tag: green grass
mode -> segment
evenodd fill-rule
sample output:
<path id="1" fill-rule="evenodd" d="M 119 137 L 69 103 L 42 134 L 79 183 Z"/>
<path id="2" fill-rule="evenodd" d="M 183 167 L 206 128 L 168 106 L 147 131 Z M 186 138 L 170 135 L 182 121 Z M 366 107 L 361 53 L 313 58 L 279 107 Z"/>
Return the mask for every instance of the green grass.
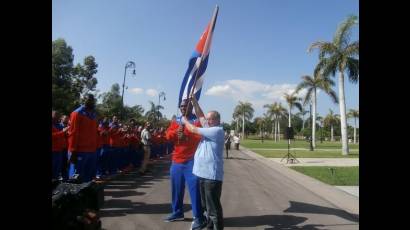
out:
<path id="1" fill-rule="evenodd" d="M 241 145 L 245 147 L 253 150 L 262 148 L 277 149 L 287 149 L 288 145 L 288 144 L 287 140 L 283 140 L 276 142 L 272 140 L 266 140 L 262 141 L 258 139 L 246 139 L 241 141 Z M 324 141 L 321 144 L 319 140 L 316 143 L 316 150 L 317 148 L 320 152 L 320 149 L 334 149 L 335 151 L 339 151 L 339 153 L 341 153 L 342 145 L 340 142 L 336 142 Z M 292 140 L 290 146 L 292 148 L 302 148 L 309 149 L 310 145 L 310 143 L 304 140 Z M 359 148 L 359 144 L 353 144 L 349 143 L 349 149 L 354 151 L 352 151 L 352 153 L 358 153 Z"/>
<path id="2" fill-rule="evenodd" d="M 308 176 L 312 177 L 330 185 L 341 186 L 359 186 L 359 166 L 349 167 L 341 167 L 319 166 L 293 166 L 289 168 L 291 168 Z M 334 174 L 332 175 L 330 168 L 334 168 Z"/>
<path id="3" fill-rule="evenodd" d="M 357 151 L 352 151 L 346 156 L 341 154 L 341 150 L 323 151 L 317 150 L 313 151 L 305 150 L 290 150 L 290 153 L 293 155 L 297 158 L 358 158 L 359 156 L 359 152 Z M 287 154 L 287 150 L 264 150 L 252 149 L 250 150 L 262 156 L 269 158 L 281 158 Z"/>

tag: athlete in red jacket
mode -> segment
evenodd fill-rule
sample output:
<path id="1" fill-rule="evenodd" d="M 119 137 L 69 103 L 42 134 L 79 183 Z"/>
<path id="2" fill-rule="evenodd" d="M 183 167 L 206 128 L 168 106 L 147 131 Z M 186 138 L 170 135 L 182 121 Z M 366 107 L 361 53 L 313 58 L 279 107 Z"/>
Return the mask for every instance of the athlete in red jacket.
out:
<path id="1" fill-rule="evenodd" d="M 69 131 L 69 144 L 68 148 L 72 155 L 76 156 L 76 171 L 80 176 L 80 182 L 86 182 L 91 181 L 96 175 L 97 153 L 96 155 L 98 135 L 95 107 L 95 100 L 93 94 L 88 94 L 85 98 L 85 103 L 71 113 Z"/>
<path id="2" fill-rule="evenodd" d="M 63 160 L 63 152 L 66 133 L 68 129 L 69 128 L 65 128 L 61 130 L 59 129 L 58 120 L 58 116 L 56 111 L 52 111 L 52 179 L 58 179 L 59 176 L 61 172 Z"/>
<path id="3" fill-rule="evenodd" d="M 166 139 L 174 144 L 174 150 L 172 153 L 172 162 L 170 170 L 172 193 L 172 213 L 167 217 L 164 220 L 168 222 L 179 220 L 184 218 L 183 204 L 185 185 L 185 181 L 188 186 L 191 200 L 193 216 L 195 218 L 204 219 L 200 196 L 199 183 L 199 179 L 192 173 L 194 160 L 194 154 L 200 141 L 201 136 L 194 134 L 183 128 L 181 120 L 181 115 L 174 120 L 172 120 L 166 132 Z M 200 128 L 200 122 L 192 112 L 192 104 L 187 109 L 188 101 L 183 99 L 180 106 L 181 114 L 185 114 L 186 111 L 190 123 Z"/>

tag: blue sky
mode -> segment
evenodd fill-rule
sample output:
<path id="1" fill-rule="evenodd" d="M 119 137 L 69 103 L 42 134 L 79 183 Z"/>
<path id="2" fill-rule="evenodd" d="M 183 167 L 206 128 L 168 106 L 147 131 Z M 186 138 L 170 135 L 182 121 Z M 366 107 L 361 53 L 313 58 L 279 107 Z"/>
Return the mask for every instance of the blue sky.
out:
<path id="1" fill-rule="evenodd" d="M 142 105 L 145 109 L 149 108 L 149 99 L 158 104 L 158 92 L 165 91 L 167 100 L 160 102 L 166 108 L 162 111 L 168 118 L 177 113 L 177 105 L 179 89 L 190 57 L 194 48 L 211 17 L 216 3 L 220 8 L 207 69 L 205 75 L 200 102 L 204 110 L 220 110 L 222 120 L 229 123 L 232 119 L 232 113 L 239 100 L 251 102 L 255 110 L 255 116 L 261 116 L 265 111 L 262 106 L 276 101 L 284 103 L 282 94 L 292 89 L 301 81 L 301 75 L 311 75 L 318 60 L 317 52 L 307 53 L 307 49 L 312 42 L 319 40 L 331 41 L 338 25 L 350 14 L 359 15 L 359 2 L 355 0 L 340 0 L 336 1 L 320 0 L 305 1 L 289 0 L 211 0 L 205 1 L 183 0 L 69 0 L 52 0 L 52 40 L 63 37 L 73 49 L 75 57 L 74 63 L 82 62 L 85 56 L 94 55 L 99 66 L 96 76 L 98 80 L 97 88 L 101 93 L 109 90 L 112 84 L 117 83 L 122 84 L 126 61 L 136 62 L 136 76 L 132 76 L 131 72 L 127 73 L 126 84 L 128 88 L 124 95 L 124 103 L 131 106 L 137 104 Z M 359 84 L 353 84 L 345 80 L 346 109 L 358 108 L 359 100 Z M 318 113 L 324 117 L 330 109 L 339 114 L 339 106 L 332 103 L 328 95 L 318 94 Z M 352 32 L 351 40 L 358 40 L 358 26 Z M 333 78 L 336 84 L 334 90 L 338 93 L 337 78 Z"/>

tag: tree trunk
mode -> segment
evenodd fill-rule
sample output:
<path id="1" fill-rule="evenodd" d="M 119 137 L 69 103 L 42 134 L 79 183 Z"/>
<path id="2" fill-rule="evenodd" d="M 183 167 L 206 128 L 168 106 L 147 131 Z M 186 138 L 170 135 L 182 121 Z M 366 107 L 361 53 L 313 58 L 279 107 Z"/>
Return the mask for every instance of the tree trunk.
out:
<path id="1" fill-rule="evenodd" d="M 280 120 L 278 120 L 278 141 L 280 141 Z"/>
<path id="2" fill-rule="evenodd" d="M 348 155 L 349 153 L 348 141 L 347 136 L 347 127 L 346 112 L 346 108 L 344 90 L 344 77 L 343 72 L 340 72 L 339 79 L 339 102 L 341 121 L 341 125 L 342 145 L 342 155 Z"/>
<path id="3" fill-rule="evenodd" d="M 333 125 L 331 125 L 331 141 L 334 142 L 333 128 Z"/>
<path id="4" fill-rule="evenodd" d="M 243 112 L 243 120 L 242 133 L 242 141 L 244 138 L 244 136 L 245 132 L 244 134 L 245 122 L 245 115 Z"/>
<path id="5" fill-rule="evenodd" d="M 356 141 L 356 118 L 354 118 L 354 144 L 358 143 Z"/>
<path id="6" fill-rule="evenodd" d="M 288 126 L 290 129 L 291 125 L 291 106 L 289 103 L 289 122 Z M 290 139 L 288 139 L 288 143 L 290 146 Z"/>
<path id="7" fill-rule="evenodd" d="M 275 120 L 273 120 L 272 129 L 272 141 L 274 138 L 274 132 L 276 129 L 275 124 Z"/>
<path id="8" fill-rule="evenodd" d="M 302 130 L 304 130 L 304 122 L 305 124 L 304 117 L 304 109 L 302 106 Z"/>
<path id="9" fill-rule="evenodd" d="M 314 89 L 313 92 L 313 107 L 312 124 L 312 144 L 313 148 L 316 148 L 315 142 L 316 138 L 316 107 L 316 89 Z"/>
<path id="10" fill-rule="evenodd" d="M 239 131 L 239 116 L 236 120 L 236 132 L 234 133 L 238 133 Z"/>
<path id="11" fill-rule="evenodd" d="M 291 127 L 291 107 L 289 104 L 289 122 L 288 127 Z"/>

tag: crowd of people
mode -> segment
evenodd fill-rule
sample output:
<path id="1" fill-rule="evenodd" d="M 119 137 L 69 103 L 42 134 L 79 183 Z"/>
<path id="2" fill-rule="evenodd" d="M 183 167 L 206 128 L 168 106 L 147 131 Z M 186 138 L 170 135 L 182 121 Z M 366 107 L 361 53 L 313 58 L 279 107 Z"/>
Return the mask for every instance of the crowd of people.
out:
<path id="1" fill-rule="evenodd" d="M 147 166 L 150 159 L 159 158 L 172 153 L 170 170 L 171 194 L 171 212 L 163 221 L 170 222 L 184 219 L 183 205 L 185 185 L 187 184 L 190 195 L 193 217 L 191 229 L 195 230 L 206 227 L 217 230 L 224 228 L 222 207 L 220 201 L 224 171 L 223 166 L 223 150 L 225 145 L 227 159 L 231 141 L 230 134 L 225 134 L 220 123 L 220 114 L 216 111 L 210 111 L 205 115 L 194 97 L 189 100 L 183 100 L 180 105 L 181 115 L 172 120 L 168 128 L 162 127 L 153 128 L 150 122 L 140 125 L 133 118 L 124 124 L 116 116 L 98 119 L 95 109 L 95 98 L 90 94 L 85 97 L 82 105 L 71 113 L 69 117 L 65 115 L 60 116 L 56 111 L 52 111 L 52 174 L 53 180 L 68 180 L 77 176 L 80 182 L 87 182 L 93 180 L 106 180 L 119 173 L 125 173 L 139 167 L 139 174 L 144 175 L 149 170 Z M 236 134 L 233 139 L 237 150 L 239 145 L 239 138 Z M 195 114 L 191 112 L 195 108 Z"/>
<path id="2" fill-rule="evenodd" d="M 139 173 L 143 174 L 147 172 L 147 166 L 150 159 L 157 158 L 162 158 L 163 156 L 172 152 L 172 144 L 166 140 L 164 127 L 159 127 L 153 128 L 148 121 L 144 126 L 138 125 L 135 119 L 131 119 L 127 122 L 121 122 L 116 115 L 111 118 L 105 117 L 97 120 L 94 108 L 94 99 L 91 94 L 86 100 L 85 103 L 76 110 L 71 113 L 70 118 L 66 115 L 60 115 L 57 111 L 52 111 L 52 179 L 65 181 L 78 176 L 79 182 L 87 182 L 93 180 L 102 180 L 109 179 L 116 174 L 128 172 L 136 168 L 140 168 Z"/>

